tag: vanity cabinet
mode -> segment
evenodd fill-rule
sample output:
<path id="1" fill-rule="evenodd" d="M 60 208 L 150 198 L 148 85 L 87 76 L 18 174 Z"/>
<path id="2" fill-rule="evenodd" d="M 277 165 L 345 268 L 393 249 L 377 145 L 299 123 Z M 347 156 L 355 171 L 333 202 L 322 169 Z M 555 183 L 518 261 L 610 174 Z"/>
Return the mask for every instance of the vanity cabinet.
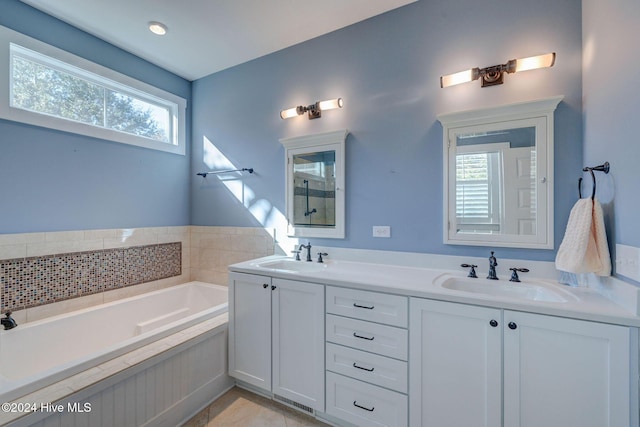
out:
<path id="1" fill-rule="evenodd" d="M 326 410 L 328 414 L 361 427 L 372 426 L 406 426 L 408 421 L 407 377 L 408 373 L 408 297 L 327 286 L 326 291 L 326 379 L 327 401 Z"/>
<path id="2" fill-rule="evenodd" d="M 409 390 L 411 398 L 410 409 L 410 426 L 461 427 L 465 426 L 494 427 L 502 425 L 502 318 L 501 309 L 481 307 L 423 299 L 410 298 L 410 379 Z"/>
<path id="3" fill-rule="evenodd" d="M 416 298 L 411 298 L 410 305 L 410 426 L 447 426 L 564 427 L 568 426 L 595 427 L 628 427 L 638 420 L 631 399 L 637 398 L 637 366 L 632 365 L 630 356 L 637 353 L 637 329 L 627 327 L 527 313 Z"/>
<path id="4" fill-rule="evenodd" d="M 229 375 L 244 382 L 273 394 L 276 399 L 293 401 L 318 411 L 324 411 L 325 402 L 324 373 L 324 318 L 324 285 L 235 272 L 229 274 Z"/>
<path id="5" fill-rule="evenodd" d="M 504 426 L 535 427 L 539 426 L 624 427 L 637 425 L 637 413 L 632 413 L 632 407 L 637 411 L 637 405 L 631 403 L 631 395 L 637 399 L 638 375 L 637 358 L 630 359 L 632 344 L 637 351 L 637 329 L 607 324 L 504 310 Z M 635 359 L 636 366 L 632 366 L 630 361 Z"/>

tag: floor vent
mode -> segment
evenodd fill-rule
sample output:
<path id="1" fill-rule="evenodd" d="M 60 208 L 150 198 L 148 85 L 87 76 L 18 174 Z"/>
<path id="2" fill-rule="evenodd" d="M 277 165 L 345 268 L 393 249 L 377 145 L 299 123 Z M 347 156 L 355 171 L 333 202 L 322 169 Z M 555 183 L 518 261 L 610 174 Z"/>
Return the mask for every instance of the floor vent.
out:
<path id="1" fill-rule="evenodd" d="M 314 414 L 314 412 L 313 408 L 307 406 L 289 399 L 275 394 L 273 396 L 274 400 L 275 400 L 284 404 L 291 407 L 307 413 L 310 414 Z"/>

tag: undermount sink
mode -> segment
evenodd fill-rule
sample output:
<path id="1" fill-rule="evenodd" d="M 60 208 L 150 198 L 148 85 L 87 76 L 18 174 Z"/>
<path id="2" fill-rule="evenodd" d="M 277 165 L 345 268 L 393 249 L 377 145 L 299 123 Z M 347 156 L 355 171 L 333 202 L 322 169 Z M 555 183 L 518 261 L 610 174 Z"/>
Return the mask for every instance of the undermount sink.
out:
<path id="1" fill-rule="evenodd" d="M 277 271 L 296 272 L 313 272 L 320 271 L 326 268 L 326 264 L 322 263 L 301 261 L 296 261 L 292 259 L 282 259 L 278 260 L 267 261 L 256 264 L 258 267 Z"/>
<path id="2" fill-rule="evenodd" d="M 461 277 L 446 274 L 437 278 L 433 283 L 436 285 L 446 289 L 501 298 L 506 298 L 520 300 L 563 303 L 576 298 L 573 295 L 560 289 L 555 289 L 554 285 L 544 283 L 535 281 L 511 282 L 507 281 L 499 281 L 475 278 Z"/>

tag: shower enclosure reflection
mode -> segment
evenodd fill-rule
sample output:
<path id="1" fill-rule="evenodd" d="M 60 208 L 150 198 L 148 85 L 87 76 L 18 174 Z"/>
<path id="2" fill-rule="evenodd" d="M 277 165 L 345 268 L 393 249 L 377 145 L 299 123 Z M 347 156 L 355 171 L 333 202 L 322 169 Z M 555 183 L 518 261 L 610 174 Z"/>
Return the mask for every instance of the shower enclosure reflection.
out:
<path id="1" fill-rule="evenodd" d="M 317 227 L 335 227 L 335 151 L 325 151 L 300 154 L 293 156 L 294 204 L 294 225 L 298 226 L 303 225 Z"/>

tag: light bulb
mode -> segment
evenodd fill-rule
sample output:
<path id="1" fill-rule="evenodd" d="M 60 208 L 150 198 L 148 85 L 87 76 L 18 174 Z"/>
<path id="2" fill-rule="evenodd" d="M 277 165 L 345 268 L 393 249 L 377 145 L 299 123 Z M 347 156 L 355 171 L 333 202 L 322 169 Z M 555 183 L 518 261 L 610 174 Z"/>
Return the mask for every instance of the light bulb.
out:
<path id="1" fill-rule="evenodd" d="M 342 108 L 343 106 L 343 102 L 342 98 L 337 98 L 335 99 L 327 100 L 319 102 L 317 107 L 321 110 L 327 110 L 331 109 Z"/>
<path id="2" fill-rule="evenodd" d="M 475 79 L 474 76 L 475 74 L 473 69 L 463 71 L 445 76 L 441 76 L 440 81 L 441 79 L 441 88 L 443 88 L 463 83 L 469 82 Z"/>
<path id="3" fill-rule="evenodd" d="M 550 67 L 554 65 L 556 53 L 549 53 L 547 54 L 541 55 L 519 59 L 516 60 L 515 72 L 525 71 L 534 69 Z"/>
<path id="4" fill-rule="evenodd" d="M 285 110 L 280 111 L 280 116 L 282 119 L 286 119 L 294 117 L 300 115 L 298 108 L 299 107 L 295 107 Z"/>

